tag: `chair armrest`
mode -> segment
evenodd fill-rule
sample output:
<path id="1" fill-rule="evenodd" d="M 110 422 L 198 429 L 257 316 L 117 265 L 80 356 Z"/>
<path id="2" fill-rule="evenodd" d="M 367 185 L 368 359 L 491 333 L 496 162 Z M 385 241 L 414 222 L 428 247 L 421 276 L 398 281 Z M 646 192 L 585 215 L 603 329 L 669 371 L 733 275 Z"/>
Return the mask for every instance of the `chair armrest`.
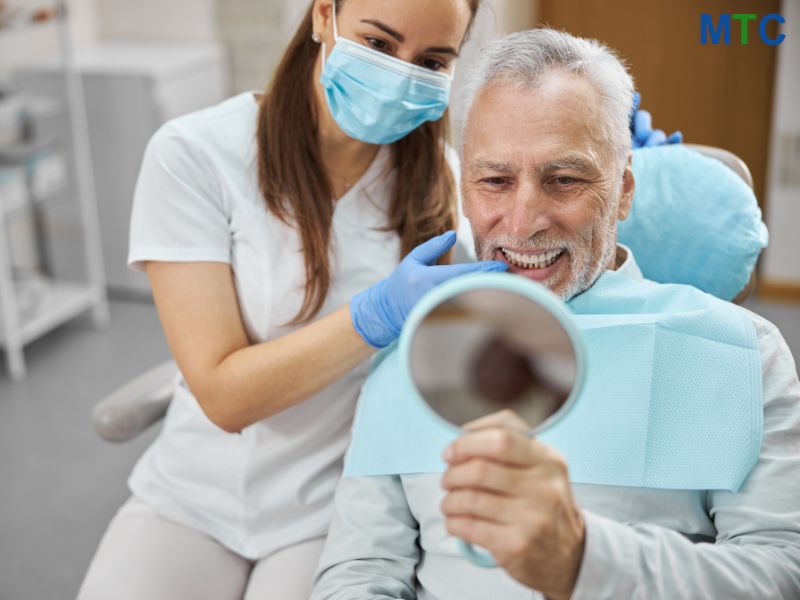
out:
<path id="1" fill-rule="evenodd" d="M 117 390 L 98 403 L 93 409 L 92 418 L 96 433 L 103 439 L 113 442 L 122 442 L 132 439 L 164 416 L 173 395 L 178 368 L 172 360 L 146 372 Z"/>

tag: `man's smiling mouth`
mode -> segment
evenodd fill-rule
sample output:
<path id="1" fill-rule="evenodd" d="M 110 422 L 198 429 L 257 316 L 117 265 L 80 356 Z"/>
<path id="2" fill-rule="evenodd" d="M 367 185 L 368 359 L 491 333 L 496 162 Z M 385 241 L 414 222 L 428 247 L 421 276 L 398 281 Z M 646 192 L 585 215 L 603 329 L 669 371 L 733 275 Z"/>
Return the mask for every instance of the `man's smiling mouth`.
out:
<path id="1" fill-rule="evenodd" d="M 510 265 L 524 269 L 544 269 L 555 263 L 565 252 L 564 248 L 545 251 L 538 253 L 523 253 L 502 247 L 499 249 Z"/>

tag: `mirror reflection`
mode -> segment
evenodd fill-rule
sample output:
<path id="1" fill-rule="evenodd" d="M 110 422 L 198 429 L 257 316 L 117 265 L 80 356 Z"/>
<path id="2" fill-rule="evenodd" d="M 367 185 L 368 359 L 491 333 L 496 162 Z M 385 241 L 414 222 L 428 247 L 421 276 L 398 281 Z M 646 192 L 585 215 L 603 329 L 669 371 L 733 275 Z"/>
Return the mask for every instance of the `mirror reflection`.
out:
<path id="1" fill-rule="evenodd" d="M 528 424 L 530 430 L 538 430 L 566 404 L 576 380 L 576 354 L 567 332 L 559 321 L 548 309 L 531 299 L 516 293 L 497 289 L 479 289 L 465 292 L 442 303 L 432 310 L 420 324 L 411 342 L 410 365 L 413 379 L 421 395 L 437 414 L 458 427 L 501 410 L 511 410 Z"/>

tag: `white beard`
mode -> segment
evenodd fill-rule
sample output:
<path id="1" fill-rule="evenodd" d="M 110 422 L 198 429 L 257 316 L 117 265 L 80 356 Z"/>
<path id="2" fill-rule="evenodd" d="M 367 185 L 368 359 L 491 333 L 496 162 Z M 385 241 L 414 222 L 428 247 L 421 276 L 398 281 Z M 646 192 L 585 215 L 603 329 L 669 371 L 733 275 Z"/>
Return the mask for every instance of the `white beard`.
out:
<path id="1" fill-rule="evenodd" d="M 552 289 L 556 282 L 547 279 L 540 282 L 559 295 L 564 301 L 568 301 L 591 287 L 607 268 L 616 255 L 616 220 L 610 218 L 601 222 L 591 233 L 605 240 L 599 256 L 592 256 L 592 238 L 566 239 L 547 234 L 535 235 L 525 240 L 517 240 L 510 236 L 500 236 L 488 240 L 475 238 L 475 250 L 479 260 L 492 260 L 494 251 L 498 247 L 513 247 L 523 250 L 527 248 L 565 248 L 571 265 L 571 278 L 558 291 Z M 574 265 L 584 265 L 579 271 L 575 270 Z"/>

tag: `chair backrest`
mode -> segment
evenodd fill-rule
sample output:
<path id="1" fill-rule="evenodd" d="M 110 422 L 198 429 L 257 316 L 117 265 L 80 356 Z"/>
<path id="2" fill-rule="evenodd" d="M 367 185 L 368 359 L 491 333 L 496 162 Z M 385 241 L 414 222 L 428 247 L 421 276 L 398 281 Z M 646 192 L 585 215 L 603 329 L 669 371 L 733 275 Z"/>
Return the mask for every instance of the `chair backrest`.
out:
<path id="1" fill-rule="evenodd" d="M 744 160 L 728 150 L 706 145 L 694 144 L 685 144 L 685 146 L 694 150 L 705 156 L 718 160 L 736 173 L 752 190 L 754 186 L 752 174 Z"/>
<path id="2" fill-rule="evenodd" d="M 727 150 L 711 146 L 698 144 L 684 144 L 688 147 L 699 152 L 701 154 L 720 161 L 734 172 L 752 189 L 754 188 L 753 178 L 750 170 L 746 162 L 737 155 Z M 747 285 L 733 300 L 734 303 L 739 304 L 743 303 L 749 296 L 755 288 L 757 272 L 754 267 Z"/>
<path id="3" fill-rule="evenodd" d="M 631 247 L 646 278 L 660 282 L 689 284 L 723 299 L 741 302 L 752 288 L 754 267 L 762 249 L 766 246 L 768 235 L 752 187 L 752 177 L 746 163 L 731 152 L 708 146 L 683 144 L 634 150 L 633 169 L 637 184 L 631 215 L 619 225 L 619 240 Z"/>

